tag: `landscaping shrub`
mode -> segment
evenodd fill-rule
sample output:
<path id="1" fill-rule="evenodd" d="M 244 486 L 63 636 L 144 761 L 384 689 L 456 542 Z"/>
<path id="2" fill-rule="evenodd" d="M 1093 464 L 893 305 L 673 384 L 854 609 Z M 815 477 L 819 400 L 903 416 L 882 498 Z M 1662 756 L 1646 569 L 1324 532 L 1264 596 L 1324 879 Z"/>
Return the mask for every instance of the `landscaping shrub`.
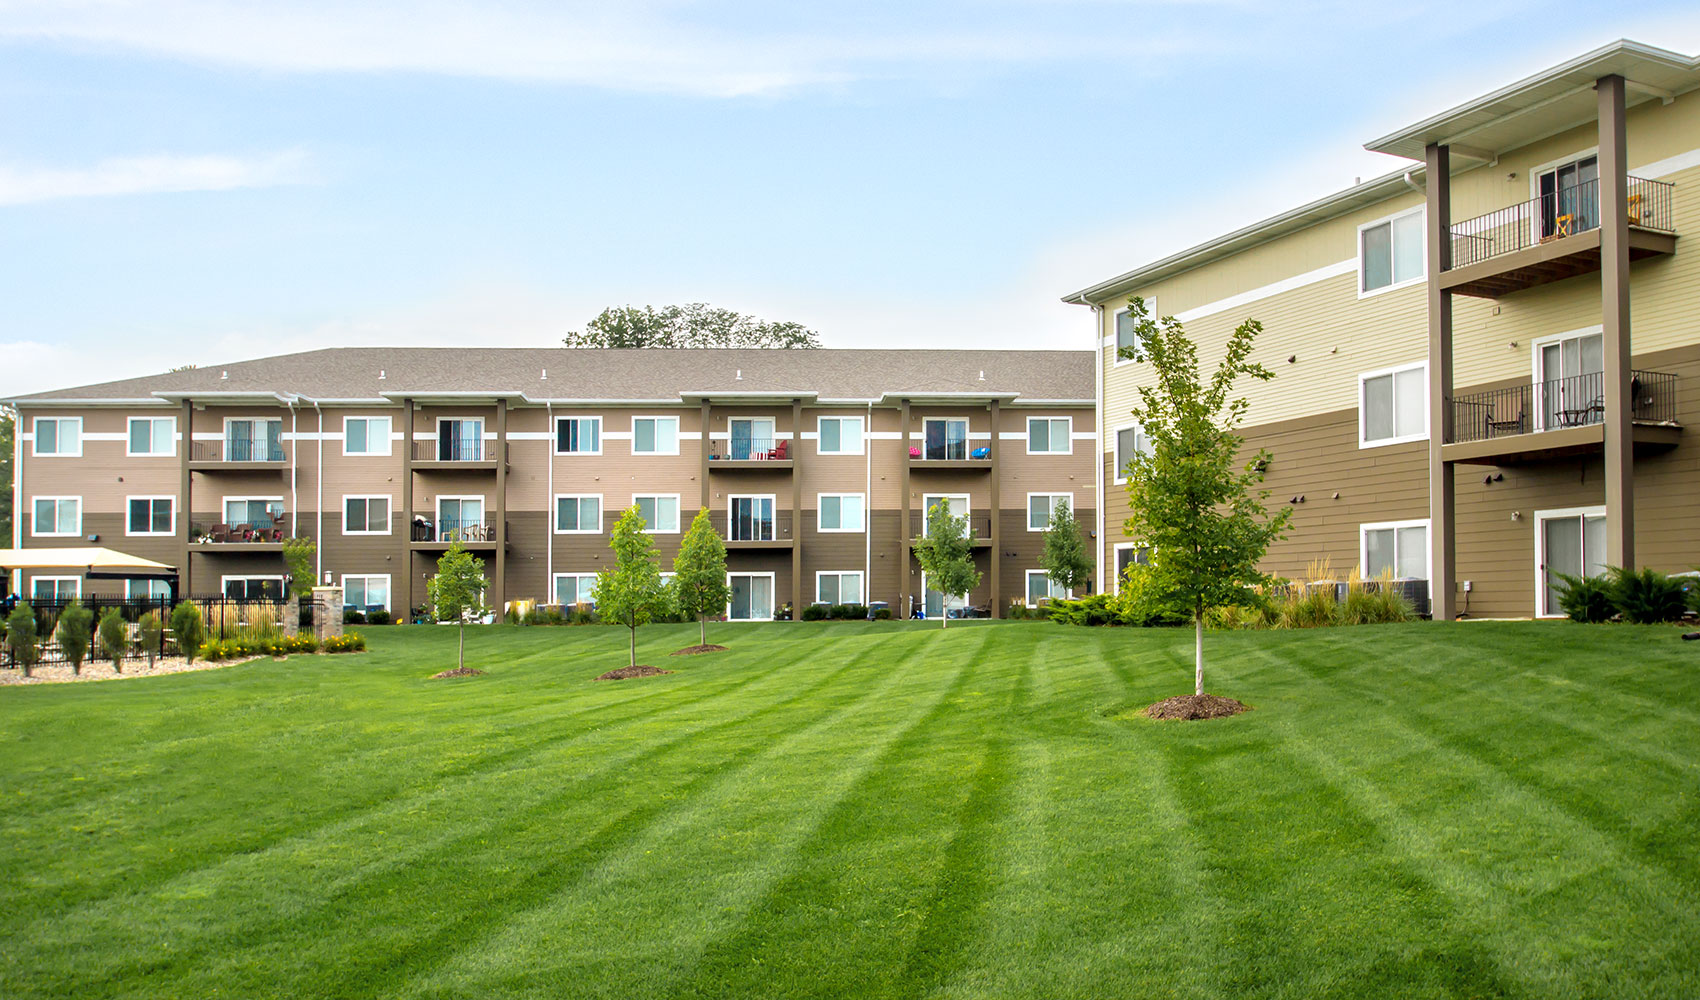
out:
<path id="1" fill-rule="evenodd" d="M 1124 571 L 1120 592 L 1116 599 L 1120 607 L 1119 620 L 1122 624 L 1146 627 L 1177 626 L 1189 623 L 1188 616 L 1164 605 L 1158 598 L 1153 586 L 1151 567 L 1135 563 Z"/>
<path id="2" fill-rule="evenodd" d="M 358 609 L 349 608 L 344 610 L 343 615 L 343 624 L 362 624 L 366 623 L 366 615 Z"/>
<path id="3" fill-rule="evenodd" d="M 566 624 L 567 618 L 559 607 L 546 607 L 538 610 L 536 614 L 538 624 L 549 626 L 557 626 Z"/>
<path id="4" fill-rule="evenodd" d="M 311 634 L 300 633 L 285 640 L 286 651 L 290 653 L 316 653 L 319 648 L 319 643 Z"/>
<path id="5" fill-rule="evenodd" d="M 588 625 L 597 623 L 598 619 L 594 608 L 585 604 L 573 605 L 572 610 L 565 615 L 565 623 L 571 625 Z"/>
<path id="6" fill-rule="evenodd" d="M 893 613 L 889 607 L 882 607 L 872 611 L 872 616 L 873 620 L 889 620 L 893 618 Z"/>
<path id="7" fill-rule="evenodd" d="M 98 625 L 98 639 L 101 654 L 112 661 L 114 672 L 121 673 L 122 661 L 128 650 L 128 640 L 126 624 L 117 608 L 111 608 L 101 618 Z"/>
<path id="8" fill-rule="evenodd" d="M 359 633 L 349 632 L 339 636 L 328 637 L 323 644 L 322 651 L 326 653 L 338 653 L 362 651 L 366 648 L 365 640 Z"/>
<path id="9" fill-rule="evenodd" d="M 1325 585 L 1307 585 L 1297 583 L 1287 586 L 1281 599 L 1276 602 L 1275 627 L 1284 629 L 1325 627 L 1336 623 L 1336 617 L 1340 610 L 1334 587 Z"/>
<path id="10" fill-rule="evenodd" d="M 812 604 L 803 609 L 801 616 L 801 620 L 810 622 L 826 620 L 829 616 L 829 611 L 826 605 Z"/>
<path id="11" fill-rule="evenodd" d="M 845 605 L 849 612 L 848 616 L 848 620 L 865 620 L 868 618 L 869 608 L 866 604 L 853 603 Z"/>
<path id="12" fill-rule="evenodd" d="M 61 650 L 71 664 L 74 676 L 80 675 L 80 669 L 90 649 L 93 615 L 91 611 L 78 600 L 73 599 L 61 612 L 55 633 Z"/>
<path id="13" fill-rule="evenodd" d="M 1029 608 L 1024 602 L 1017 600 L 1011 602 L 1006 616 L 1011 620 L 1027 620 L 1037 617 L 1033 609 Z"/>
<path id="14" fill-rule="evenodd" d="M 141 616 L 139 623 L 140 640 L 146 657 L 149 671 L 155 666 L 156 658 L 162 647 L 162 640 L 164 629 L 164 623 L 159 613 L 155 611 L 149 611 Z"/>
<path id="15" fill-rule="evenodd" d="M 1558 595 L 1559 606 L 1571 620 L 1586 623 L 1598 623 L 1608 621 L 1615 613 L 1609 581 L 1602 577 L 1585 577 L 1559 573 L 1558 577 L 1563 586 Z"/>
<path id="16" fill-rule="evenodd" d="M 173 608 L 170 617 L 170 626 L 179 651 L 191 664 L 203 646 L 206 632 L 205 625 L 198 607 L 191 602 L 185 601 Z"/>
<path id="17" fill-rule="evenodd" d="M 392 624 L 393 620 L 391 613 L 383 609 L 376 609 L 367 614 L 367 623 L 371 625 L 388 625 Z M 528 616 L 535 617 L 535 611 L 534 610 Z"/>
<path id="18" fill-rule="evenodd" d="M 1103 594 L 1096 594 L 1077 599 L 1052 598 L 1040 607 L 1056 623 L 1069 625 L 1098 626 L 1121 624 L 1122 609 L 1114 596 Z"/>
<path id="19" fill-rule="evenodd" d="M 37 629 L 33 610 L 27 601 L 20 601 L 6 620 L 6 642 L 15 664 L 21 669 L 23 676 L 27 678 L 31 676 L 31 669 L 37 661 L 39 650 L 37 642 Z"/>
<path id="20" fill-rule="evenodd" d="M 1622 614 L 1625 621 L 1637 624 L 1652 624 L 1676 621 L 1681 618 L 1688 605 L 1687 580 L 1675 578 L 1649 568 L 1637 571 L 1613 566 L 1607 586 L 1613 606 Z"/>
<path id="21" fill-rule="evenodd" d="M 1273 626 L 1274 618 L 1274 608 L 1267 603 L 1261 607 L 1224 606 L 1208 608 L 1205 615 L 1205 624 L 1207 628 L 1221 630 L 1248 629 L 1265 629 Z"/>

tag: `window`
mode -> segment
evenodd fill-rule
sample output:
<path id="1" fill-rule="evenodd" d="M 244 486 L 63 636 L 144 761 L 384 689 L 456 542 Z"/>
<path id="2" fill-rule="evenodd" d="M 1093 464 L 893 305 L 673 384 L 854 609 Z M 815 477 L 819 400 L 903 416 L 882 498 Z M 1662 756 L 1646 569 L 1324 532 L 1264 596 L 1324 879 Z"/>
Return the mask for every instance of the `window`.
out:
<path id="1" fill-rule="evenodd" d="M 865 530 L 864 511 L 866 498 L 861 493 L 819 494 L 819 531 L 824 532 L 860 532 Z"/>
<path id="2" fill-rule="evenodd" d="M 126 535 L 170 535 L 174 533 L 174 497 L 166 496 L 148 497 L 127 497 Z"/>
<path id="3" fill-rule="evenodd" d="M 345 511 L 343 531 L 344 535 L 369 535 L 388 534 L 391 529 L 390 500 L 389 496 L 344 496 Z"/>
<path id="4" fill-rule="evenodd" d="M 343 455 L 348 456 L 387 456 L 391 454 L 391 418 L 387 416 L 375 417 L 345 417 L 344 424 Z"/>
<path id="5" fill-rule="evenodd" d="M 864 421 L 862 417 L 820 417 L 818 425 L 818 454 L 859 455 L 863 453 Z"/>
<path id="6" fill-rule="evenodd" d="M 168 417 L 130 417 L 127 423 L 127 457 L 174 456 L 175 419 Z"/>
<path id="7" fill-rule="evenodd" d="M 596 574 L 583 574 L 557 573 L 554 577 L 554 595 L 556 605 L 571 606 L 581 604 L 593 604 L 596 579 Z"/>
<path id="8" fill-rule="evenodd" d="M 776 426 L 773 418 L 734 418 L 729 421 L 729 440 L 728 459 L 741 461 L 767 456 L 775 450 Z"/>
<path id="9" fill-rule="evenodd" d="M 601 455 L 601 417 L 561 417 L 556 420 L 556 455 Z"/>
<path id="10" fill-rule="evenodd" d="M 728 573 L 728 584 L 731 592 L 727 614 L 729 620 L 772 620 L 774 608 L 774 573 Z"/>
<path id="11" fill-rule="evenodd" d="M 1072 453 L 1072 419 L 1067 417 L 1059 418 L 1029 418 L 1027 423 L 1028 455 L 1047 454 L 1068 455 Z"/>
<path id="12" fill-rule="evenodd" d="M 776 498 L 772 495 L 737 497 L 730 497 L 728 541 L 771 541 L 775 539 L 774 507 Z"/>
<path id="13" fill-rule="evenodd" d="M 223 505 L 225 522 L 228 526 L 256 529 L 273 529 L 284 514 L 283 500 L 279 498 L 226 498 Z"/>
<path id="14" fill-rule="evenodd" d="M 1360 525 L 1361 563 L 1365 579 L 1374 579 L 1387 572 L 1397 579 L 1429 579 L 1428 520 L 1423 520 Z"/>
<path id="15" fill-rule="evenodd" d="M 924 537 L 927 533 L 930 511 L 936 504 L 945 503 L 950 516 L 957 518 L 966 517 L 970 511 L 970 497 L 966 495 L 944 495 L 924 494 L 922 498 L 922 508 L 920 512 L 921 528 L 919 533 Z M 972 534 L 972 524 L 969 524 L 969 533 Z"/>
<path id="16" fill-rule="evenodd" d="M 652 495 L 640 496 L 634 495 L 633 504 L 638 507 L 650 533 L 677 533 L 679 529 L 679 496 L 675 495 Z"/>
<path id="17" fill-rule="evenodd" d="M 345 574 L 342 578 L 344 591 L 343 598 L 344 607 L 367 610 L 390 609 L 390 575 L 351 575 Z"/>
<path id="18" fill-rule="evenodd" d="M 484 461 L 484 422 L 482 418 L 462 419 L 450 419 L 442 418 L 438 420 L 437 445 L 437 460 L 446 462 L 455 461 Z"/>
<path id="19" fill-rule="evenodd" d="M 65 601 L 80 597 L 81 578 L 76 577 L 39 576 L 32 579 L 32 597 L 39 600 L 50 600 Z"/>
<path id="20" fill-rule="evenodd" d="M 817 586 L 816 603 L 831 605 L 842 604 L 861 604 L 863 575 L 860 571 L 846 571 L 844 572 L 817 572 Z"/>
<path id="21" fill-rule="evenodd" d="M 927 460 L 966 460 L 968 456 L 967 442 L 968 436 L 968 421 L 964 419 L 926 419 L 924 423 L 924 440 L 923 457 Z"/>
<path id="22" fill-rule="evenodd" d="M 232 418 L 225 421 L 225 461 L 259 461 L 276 462 L 285 459 L 281 443 L 282 429 L 282 419 L 246 418 Z"/>
<path id="23" fill-rule="evenodd" d="M 484 523 L 484 500 L 482 496 L 452 497 L 438 496 L 438 527 L 437 538 L 441 541 L 467 541 L 488 540 L 494 536 Z"/>
<path id="24" fill-rule="evenodd" d="M 75 536 L 81 534 L 81 497 L 36 497 L 33 502 L 32 536 Z"/>
<path id="25" fill-rule="evenodd" d="M 77 417 L 39 418 L 34 419 L 33 456 L 79 457 L 82 453 L 81 433 L 82 429 L 82 418 Z"/>
<path id="26" fill-rule="evenodd" d="M 1122 357 L 1122 351 L 1137 349 L 1136 323 L 1130 310 L 1125 309 L 1116 312 L 1114 317 L 1115 329 L 1116 363 L 1121 363 L 1129 359 Z"/>
<path id="27" fill-rule="evenodd" d="M 1033 532 L 1042 532 L 1048 530 L 1051 517 L 1058 506 L 1071 506 L 1071 495 L 1066 493 L 1054 494 L 1028 493 L 1028 531 Z"/>
<path id="28" fill-rule="evenodd" d="M 632 442 L 632 454 L 679 455 L 678 441 L 679 423 L 678 417 L 637 417 L 633 419 Z"/>
<path id="29" fill-rule="evenodd" d="M 1419 208 L 1396 216 L 1360 227 L 1360 295 L 1422 279 L 1424 272 L 1424 253 L 1423 210 Z"/>
<path id="30" fill-rule="evenodd" d="M 125 579 L 124 596 L 126 600 L 168 600 L 171 596 L 171 588 L 167 581 L 159 579 Z"/>
<path id="31" fill-rule="evenodd" d="M 1114 454 L 1115 470 L 1114 483 L 1123 484 L 1127 479 L 1127 470 L 1135 454 L 1151 455 L 1150 440 L 1141 427 L 1136 424 L 1116 429 Z"/>
<path id="32" fill-rule="evenodd" d="M 1026 570 L 1026 603 L 1030 606 L 1035 606 L 1043 601 L 1051 599 L 1066 599 L 1071 595 L 1068 591 L 1056 584 L 1052 583 L 1044 570 Z"/>
<path id="33" fill-rule="evenodd" d="M 1115 578 L 1112 584 L 1113 592 L 1117 593 L 1129 567 L 1135 565 L 1150 565 L 1150 547 L 1132 543 L 1118 543 L 1115 547 Z"/>
<path id="34" fill-rule="evenodd" d="M 1590 425 L 1604 421 L 1604 363 L 1603 337 L 1599 327 L 1538 340 L 1533 343 L 1536 429 L 1544 429 Z"/>
<path id="35" fill-rule="evenodd" d="M 285 578 L 281 576 L 224 576 L 221 581 L 224 597 L 241 601 L 279 601 L 283 599 Z"/>
<path id="36" fill-rule="evenodd" d="M 570 495 L 559 495 L 556 499 L 556 533 L 598 533 L 602 530 L 601 519 L 601 495 L 574 496 Z"/>
<path id="37" fill-rule="evenodd" d="M 1360 375 L 1360 446 L 1385 445 L 1425 439 L 1428 431 L 1426 362 Z"/>

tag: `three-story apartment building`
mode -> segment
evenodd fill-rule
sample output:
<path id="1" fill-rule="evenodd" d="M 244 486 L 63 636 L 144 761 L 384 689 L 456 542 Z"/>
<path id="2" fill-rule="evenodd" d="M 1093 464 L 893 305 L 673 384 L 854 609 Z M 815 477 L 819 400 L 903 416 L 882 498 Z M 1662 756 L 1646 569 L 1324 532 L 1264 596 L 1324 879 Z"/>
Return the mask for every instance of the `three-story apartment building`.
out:
<path id="1" fill-rule="evenodd" d="M 318 578 L 344 587 L 346 604 L 402 611 L 420 606 L 437 557 L 457 540 L 485 560 L 493 607 L 520 597 L 567 605 L 591 600 L 595 575 L 610 563 L 609 531 L 625 508 L 639 507 L 668 567 L 694 515 L 706 508 L 727 544 L 733 619 L 772 619 L 785 604 L 888 602 L 897 614 L 919 604 L 935 615 L 955 601 L 931 591 L 910 553 L 929 506 L 941 502 L 969 517 L 983 583 L 965 602 L 994 613 L 1054 593 L 1038 564 L 1050 506 L 1066 498 L 1084 526 L 1095 523 L 1093 354 L 1078 351 L 399 349 L 345 347 L 35 394 L 18 399 L 15 546 L 105 546 L 177 567 L 180 594 L 244 596 L 275 593 L 282 587 L 284 538 L 313 538 Z M 71 569 L 23 574 L 13 585 L 34 596 L 167 587 L 167 582 L 91 580 Z"/>
<path id="2" fill-rule="evenodd" d="M 1149 370 L 1119 354 L 1134 338 L 1126 304 L 1137 295 L 1184 323 L 1207 365 L 1218 359 L 1229 331 L 1250 317 L 1264 324 L 1254 357 L 1276 373 L 1274 381 L 1248 385 L 1247 447 L 1272 450 L 1266 484 L 1295 514 L 1290 535 L 1267 554 L 1268 570 L 1298 577 L 1311 560 L 1428 581 L 1435 616 L 1556 616 L 1560 573 L 1596 574 L 1608 566 L 1649 566 L 1674 572 L 1700 565 L 1700 536 L 1691 529 L 1700 489 L 1700 448 L 1690 430 L 1700 419 L 1700 261 L 1680 247 L 1700 216 L 1700 60 L 1628 41 L 1605 46 L 1369 143 L 1367 148 L 1412 160 L 1405 168 L 1122 274 L 1064 299 L 1093 307 L 1100 355 L 1100 586 L 1110 586 L 1139 549 L 1121 530 L 1128 510 L 1119 472 L 1142 441 L 1128 414 Z"/>

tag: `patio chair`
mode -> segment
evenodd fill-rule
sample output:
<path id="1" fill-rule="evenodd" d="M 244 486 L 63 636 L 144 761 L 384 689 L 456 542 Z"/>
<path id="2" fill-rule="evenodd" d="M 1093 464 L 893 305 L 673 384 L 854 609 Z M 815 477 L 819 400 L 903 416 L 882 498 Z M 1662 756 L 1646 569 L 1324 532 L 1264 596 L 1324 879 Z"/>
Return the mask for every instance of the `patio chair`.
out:
<path id="1" fill-rule="evenodd" d="M 990 451 L 989 447 L 981 447 L 973 450 L 970 454 L 970 459 L 981 460 L 989 458 Z"/>
<path id="2" fill-rule="evenodd" d="M 214 525 L 210 533 L 211 541 L 219 543 L 229 543 L 232 539 L 232 531 L 230 525 L 223 523 Z"/>
<path id="3" fill-rule="evenodd" d="M 1525 428 L 1526 413 L 1523 408 L 1519 407 L 1514 414 L 1509 415 L 1503 410 L 1489 410 L 1484 417 L 1487 438 L 1506 433 L 1522 433 Z"/>
<path id="4" fill-rule="evenodd" d="M 776 446 L 767 453 L 766 458 L 773 460 L 786 460 L 788 456 L 789 439 L 777 442 Z"/>

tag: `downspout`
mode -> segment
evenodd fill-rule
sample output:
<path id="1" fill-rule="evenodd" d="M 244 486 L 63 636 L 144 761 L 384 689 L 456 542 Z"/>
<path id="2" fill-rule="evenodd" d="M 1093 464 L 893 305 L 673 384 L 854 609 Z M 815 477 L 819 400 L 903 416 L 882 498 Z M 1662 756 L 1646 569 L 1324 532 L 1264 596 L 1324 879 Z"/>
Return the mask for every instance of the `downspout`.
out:
<path id="1" fill-rule="evenodd" d="M 1095 366 L 1096 433 L 1093 459 L 1096 503 L 1095 519 L 1096 525 L 1096 566 L 1098 582 L 1097 593 L 1103 594 L 1111 591 L 1105 585 L 1106 508 L 1107 502 L 1103 460 L 1105 429 L 1105 364 L 1103 343 L 1102 304 L 1092 304 L 1094 352 L 1097 362 Z"/>
<path id="2" fill-rule="evenodd" d="M 317 435 L 318 439 L 317 458 L 315 571 L 315 586 L 320 585 L 323 580 L 324 537 L 323 528 L 323 446 L 324 442 L 322 409 L 318 400 L 314 400 L 314 405 L 317 415 Z"/>
<path id="3" fill-rule="evenodd" d="M 298 536 L 298 465 L 297 446 L 299 442 L 297 400 L 293 398 L 286 402 L 291 414 L 291 435 L 292 446 L 290 450 L 290 516 L 291 526 L 290 533 L 292 537 Z"/>
<path id="4" fill-rule="evenodd" d="M 863 442 L 865 461 L 864 526 L 864 574 L 862 603 L 869 604 L 872 600 L 871 547 L 873 497 L 871 485 L 872 481 L 872 460 L 873 440 L 872 431 L 873 399 L 867 402 L 867 414 L 864 427 Z M 819 445 L 817 436 L 817 451 Z"/>
<path id="5" fill-rule="evenodd" d="M 1426 188 L 1422 185 L 1417 183 L 1413 178 L 1413 171 L 1408 170 L 1403 173 L 1403 181 L 1412 190 L 1426 198 Z"/>
<path id="6" fill-rule="evenodd" d="M 14 471 L 12 515 L 13 527 L 12 548 L 21 549 L 21 523 L 23 511 L 20 500 L 24 494 L 23 483 L 23 474 L 24 470 L 22 441 L 25 423 L 25 419 L 20 409 L 14 409 Z M 11 570 L 10 590 L 12 594 L 19 594 L 22 588 L 22 569 Z M 33 508 L 30 513 L 33 520 Z"/>
<path id="7" fill-rule="evenodd" d="M 549 504 L 546 567 L 547 578 L 545 596 L 545 603 L 551 605 L 555 604 L 556 588 L 554 581 L 553 562 L 559 505 L 553 491 L 553 479 L 555 450 L 558 440 L 558 432 L 553 416 L 553 404 L 550 400 L 546 405 L 548 432 L 552 438 L 547 447 L 547 495 Z M 599 503 L 599 519 L 602 514 Z"/>

